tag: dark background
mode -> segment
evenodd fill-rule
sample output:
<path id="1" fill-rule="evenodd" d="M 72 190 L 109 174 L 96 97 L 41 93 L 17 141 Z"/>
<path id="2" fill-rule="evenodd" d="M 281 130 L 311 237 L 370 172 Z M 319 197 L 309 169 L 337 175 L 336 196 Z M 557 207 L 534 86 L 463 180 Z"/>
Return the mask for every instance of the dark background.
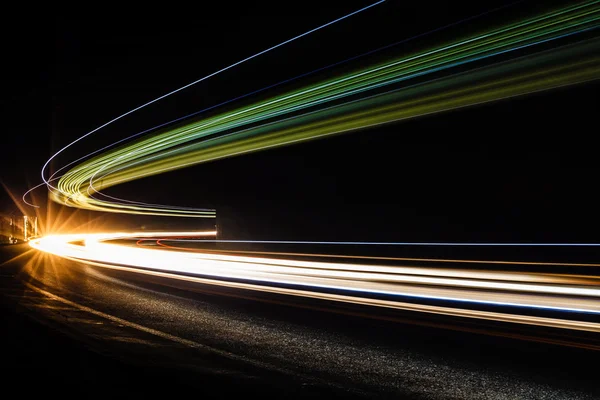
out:
<path id="1" fill-rule="evenodd" d="M 223 239 L 272 239 L 410 241 L 573 241 L 598 242 L 597 172 L 596 152 L 598 84 L 589 84 L 427 117 L 299 145 L 232 158 L 133 182 L 111 189 L 110 193 L 130 199 L 178 205 L 216 208 Z M 38 10 L 35 15 L 20 9 L 6 15 L 3 27 L 2 128 L 0 179 L 19 200 L 28 187 L 38 184 L 40 168 L 54 151 L 122 113 L 239 60 L 371 2 L 310 2 L 250 3 L 186 7 L 175 4 L 155 9 L 124 9 Z M 488 2 L 475 6 L 469 2 L 388 2 L 249 62 L 112 124 L 58 157 L 56 167 L 121 138 L 286 79 L 503 6 L 507 7 L 392 47 L 308 79 L 315 80 L 340 71 L 444 43 L 526 16 L 542 7 L 534 2 Z M 94 220 L 97 225 L 137 228 L 204 227 L 209 221 L 140 217 L 78 211 L 77 223 Z M 15 204 L 3 193 L 0 202 L 0 212 L 14 212 Z M 45 206 L 45 189 L 38 190 L 35 199 Z"/>

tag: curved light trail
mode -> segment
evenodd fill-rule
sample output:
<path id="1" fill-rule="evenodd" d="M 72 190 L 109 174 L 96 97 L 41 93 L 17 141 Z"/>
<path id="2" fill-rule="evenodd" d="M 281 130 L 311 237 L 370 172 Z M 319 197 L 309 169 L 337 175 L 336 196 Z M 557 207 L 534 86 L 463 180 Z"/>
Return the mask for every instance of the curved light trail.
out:
<path id="1" fill-rule="evenodd" d="M 196 116 L 207 112 L 213 109 L 224 106 L 228 104 L 266 91 L 300 79 L 350 62 L 402 44 L 470 21 L 522 2 L 523 0 L 518 0 L 514 2 L 449 24 L 396 42 L 338 62 L 317 69 L 279 82 L 220 103 L 164 123 L 129 136 L 91 152 L 72 161 L 54 171 L 47 180 L 31 188 L 22 195 L 22 199 L 24 203 L 35 208 L 40 208 L 37 206 L 28 202 L 27 198 L 30 193 L 43 186 L 47 186 L 50 190 L 54 190 L 53 186 L 49 186 L 46 182 L 53 182 L 58 181 L 62 176 L 60 172 L 77 163 L 116 146 L 161 128 Z M 121 199 L 115 199 L 118 200 L 147 205 L 147 203 L 129 201 Z M 90 134 L 106 126 L 106 124 L 89 133 Z M 105 194 L 98 193 L 105 197 L 114 198 Z M 119 119 L 127 115 L 127 114 L 119 117 Z M 116 121 L 112 120 L 109 124 Z"/>
<path id="2" fill-rule="evenodd" d="M 480 270 L 448 267 L 413 267 L 403 262 L 397 265 L 382 265 L 353 262 L 310 261 L 279 256 L 243 256 L 211 252 L 139 246 L 123 243 L 123 239 L 135 244 L 141 240 L 167 240 L 183 236 L 202 238 L 216 234 L 212 232 L 113 233 L 50 236 L 30 241 L 32 247 L 56 255 L 107 268 L 127 269 L 139 273 L 163 273 L 174 279 L 267 292 L 430 313 L 594 332 L 600 332 L 600 323 L 576 316 L 600 315 L 600 276 L 577 276 L 553 273 Z M 542 313 L 553 312 L 552 318 Z"/>
<path id="3" fill-rule="evenodd" d="M 45 178 L 45 172 L 52 161 L 61 153 L 70 147 L 94 133 L 111 124 L 139 110 L 197 84 L 262 55 L 315 32 L 353 16 L 385 2 L 385 0 L 379 0 L 369 5 L 338 18 L 277 44 L 216 71 L 197 80 L 165 94 L 141 105 L 105 123 L 80 137 L 62 148 L 55 153 L 46 161 L 41 170 L 41 176 L 43 183 L 33 188 L 32 190 L 44 184 L 51 190 L 59 190 L 49 183 L 52 181 L 52 176 L 48 179 Z M 26 201 L 25 197 L 30 190 L 23 195 L 24 202 L 30 206 L 39 207 Z M 200 210 L 200 213 L 206 214 L 206 210 Z"/>
<path id="4" fill-rule="evenodd" d="M 102 194 L 102 190 L 121 183 L 228 157 L 293 144 L 397 121 L 595 80 L 600 77 L 600 40 L 580 36 L 600 26 L 600 8 L 597 1 L 575 5 L 433 49 L 397 59 L 260 101 L 250 105 L 160 131 L 87 160 L 65 173 L 51 193 L 51 198 L 64 205 L 99 211 L 167 216 L 214 217 L 214 211 L 178 208 L 134 202 Z M 528 55 L 516 57 L 517 51 L 526 48 L 532 52 Z"/>

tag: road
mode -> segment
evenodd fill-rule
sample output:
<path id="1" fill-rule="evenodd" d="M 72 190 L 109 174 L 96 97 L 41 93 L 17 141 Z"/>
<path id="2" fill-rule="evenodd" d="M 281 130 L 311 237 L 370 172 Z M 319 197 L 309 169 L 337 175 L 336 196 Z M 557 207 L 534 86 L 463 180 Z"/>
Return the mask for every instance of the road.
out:
<path id="1" fill-rule="evenodd" d="M 237 393 L 257 393 L 263 397 L 423 398 L 498 399 L 575 399 L 598 398 L 600 392 L 593 366 L 597 357 L 597 333 L 570 329 L 561 329 L 378 307 L 216 285 L 190 280 L 91 265 L 37 251 L 24 246 L 6 246 L 1 251 L 5 261 L 1 268 L 2 310 L 6 317 L 2 344 L 5 349 L 3 376 L 51 383 L 58 379 L 69 379 L 66 388 L 76 387 L 91 393 L 155 393 L 158 389 L 184 393 L 187 389 L 216 397 Z M 125 248 L 138 249 L 137 241 L 130 241 Z M 33 330 L 35 340 L 23 343 Z"/>

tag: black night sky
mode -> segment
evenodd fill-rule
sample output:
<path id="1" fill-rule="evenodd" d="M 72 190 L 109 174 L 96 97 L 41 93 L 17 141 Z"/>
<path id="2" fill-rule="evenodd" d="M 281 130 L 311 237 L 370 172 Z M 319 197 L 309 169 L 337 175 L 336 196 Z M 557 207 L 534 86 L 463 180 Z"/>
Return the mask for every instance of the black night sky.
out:
<path id="1" fill-rule="evenodd" d="M 129 199 L 178 205 L 216 208 L 224 237 L 238 239 L 270 239 L 412 241 L 570 241 L 599 242 L 597 228 L 600 224 L 597 191 L 599 171 L 596 142 L 599 87 L 596 83 L 450 112 L 276 150 L 232 158 L 122 185 L 111 191 Z M 55 150 L 122 113 L 250 55 L 371 2 L 349 2 L 247 3 L 243 6 L 224 1 L 221 6 L 144 10 L 122 13 L 105 9 L 63 13 L 57 10 L 27 18 L 30 29 L 23 28 L 22 13 L 15 13 L 15 22 L 3 26 L 2 123 L 1 181 L 19 198 L 29 185 L 38 184 L 41 166 Z M 471 2 L 441 4 L 390 1 L 223 74 L 120 121 L 96 134 L 59 160 L 60 165 L 115 140 L 289 78 L 511 3 L 491 1 L 474 6 Z M 354 61 L 353 66 L 442 43 L 454 37 L 478 31 L 500 21 L 517 19 L 536 5 L 525 1 Z M 109 217 L 130 227 L 161 225 L 163 218 Z M 11 212 L 9 197 L 2 193 L 0 212 Z M 199 221 L 176 221 L 187 227 Z"/>

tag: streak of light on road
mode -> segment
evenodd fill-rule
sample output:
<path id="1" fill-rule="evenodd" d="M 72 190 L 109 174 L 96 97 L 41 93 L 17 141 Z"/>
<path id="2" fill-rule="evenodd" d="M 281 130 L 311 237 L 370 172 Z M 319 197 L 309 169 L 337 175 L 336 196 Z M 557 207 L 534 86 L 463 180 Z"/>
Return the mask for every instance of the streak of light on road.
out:
<path id="1" fill-rule="evenodd" d="M 244 256 L 213 252 L 191 251 L 174 248 L 135 246 L 140 239 L 215 236 L 215 231 L 205 232 L 146 232 L 60 235 L 44 237 L 30 241 L 31 247 L 59 256 L 103 267 L 129 270 L 193 282 L 288 295 L 427 313 L 593 332 L 600 332 L 600 323 L 589 321 L 589 316 L 600 315 L 600 276 L 588 275 L 584 276 L 495 270 L 473 270 L 458 268 L 400 265 L 377 265 L 349 262 L 309 261 L 280 256 L 272 257 Z"/>

